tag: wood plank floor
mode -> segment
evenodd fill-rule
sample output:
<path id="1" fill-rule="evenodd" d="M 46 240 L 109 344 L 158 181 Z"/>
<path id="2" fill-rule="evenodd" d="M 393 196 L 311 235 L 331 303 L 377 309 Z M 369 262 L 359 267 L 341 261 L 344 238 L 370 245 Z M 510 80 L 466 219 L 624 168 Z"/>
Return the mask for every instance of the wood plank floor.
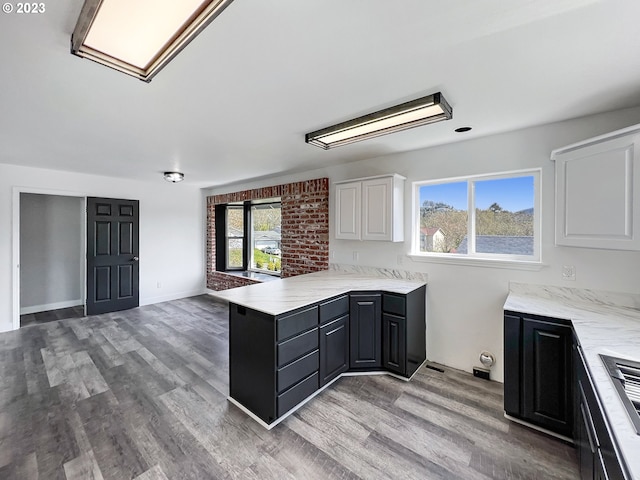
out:
<path id="1" fill-rule="evenodd" d="M 344 377 L 274 429 L 268 432 L 227 401 L 228 388 L 227 307 L 205 295 L 121 312 L 36 325 L 0 335 L 0 479 L 138 480 L 211 479 L 490 479 L 578 479 L 575 450 L 571 446 L 505 420 L 502 415 L 502 385 L 473 378 L 469 374 L 445 368 L 444 374 L 423 367 L 409 384 L 389 376 Z"/>
<path id="2" fill-rule="evenodd" d="M 75 318 L 82 318 L 84 315 L 84 306 L 82 305 L 59 309 L 20 315 L 20 326 L 22 327 L 46 323 L 54 321 Z"/>

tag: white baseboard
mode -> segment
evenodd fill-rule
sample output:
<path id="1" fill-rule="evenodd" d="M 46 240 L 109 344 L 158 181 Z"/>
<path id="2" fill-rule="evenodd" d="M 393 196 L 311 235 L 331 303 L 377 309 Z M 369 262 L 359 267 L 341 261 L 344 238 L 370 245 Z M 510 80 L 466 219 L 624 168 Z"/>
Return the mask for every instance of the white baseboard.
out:
<path id="1" fill-rule="evenodd" d="M 47 304 L 24 307 L 20 307 L 20 315 L 36 313 L 47 311 L 84 305 L 84 302 L 80 299 L 76 300 L 72 300 L 60 302 L 56 302 Z"/>
<path id="2" fill-rule="evenodd" d="M 514 417 L 504 412 L 504 417 L 509 420 L 522 425 L 541 432 L 559 439 L 571 444 L 575 444 L 573 439 L 538 426 L 525 421 Z"/>
<path id="3" fill-rule="evenodd" d="M 201 295 L 207 293 L 205 288 L 200 288 L 200 289 L 189 291 L 163 295 L 148 297 L 141 297 L 139 304 L 141 306 L 154 304 L 169 301 Z"/>

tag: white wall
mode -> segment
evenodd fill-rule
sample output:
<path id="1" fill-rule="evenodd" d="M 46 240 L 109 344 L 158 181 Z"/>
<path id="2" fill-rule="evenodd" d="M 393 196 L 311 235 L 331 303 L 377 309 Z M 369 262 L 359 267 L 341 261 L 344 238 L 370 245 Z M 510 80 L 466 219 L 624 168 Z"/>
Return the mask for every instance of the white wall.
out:
<path id="1" fill-rule="evenodd" d="M 330 236 L 331 263 L 353 264 L 353 252 L 358 251 L 358 264 L 423 272 L 428 273 L 427 356 L 430 360 L 468 371 L 477 364 L 480 351 L 489 350 L 497 356 L 497 363 L 492 372 L 492 378 L 503 381 L 502 344 L 502 307 L 507 295 L 509 281 L 640 293 L 640 252 L 628 252 L 558 247 L 554 246 L 554 163 L 548 158 L 553 149 L 640 122 L 640 108 L 633 108 L 435 147 L 377 158 L 285 176 L 213 189 L 205 194 L 228 192 L 328 175 L 332 182 L 352 178 L 389 173 L 398 173 L 408 178 L 405 199 L 405 243 L 367 242 L 336 240 Z M 412 199 L 411 182 L 477 174 L 493 173 L 527 168 L 542 168 L 542 256 L 544 267 L 538 271 L 467 266 L 415 261 L 402 256 L 410 252 Z M 577 281 L 569 282 L 561 279 L 561 265 L 575 265 Z M 333 211 L 330 211 L 331 228 L 333 232 Z M 429 135 L 429 126 L 424 126 L 424 134 Z M 333 186 L 330 208 L 333 208 Z M 398 264 L 398 256 L 402 257 L 402 265 Z"/>
<path id="2" fill-rule="evenodd" d="M 84 208 L 84 199 L 79 197 L 60 196 L 23 193 L 20 197 L 20 299 L 21 313 L 30 313 L 82 304 L 84 288 L 83 274 L 84 242 L 83 238 Z"/>
<path id="3" fill-rule="evenodd" d="M 45 190 L 51 194 L 67 194 L 132 199 L 140 200 L 140 301 L 141 305 L 199 294 L 205 292 L 204 219 L 201 189 L 184 184 L 171 184 L 164 181 L 159 172 L 157 182 L 141 182 L 115 178 L 0 164 L 0 331 L 10 330 L 12 326 L 12 280 L 16 267 L 13 263 L 12 252 L 12 217 L 14 190 Z M 159 281 L 162 287 L 157 287 Z"/>

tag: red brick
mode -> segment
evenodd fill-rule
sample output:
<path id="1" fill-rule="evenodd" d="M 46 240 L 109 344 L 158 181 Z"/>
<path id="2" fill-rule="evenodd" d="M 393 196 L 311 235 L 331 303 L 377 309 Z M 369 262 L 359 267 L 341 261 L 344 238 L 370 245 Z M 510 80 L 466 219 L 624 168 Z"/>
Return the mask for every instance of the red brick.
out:
<path id="1" fill-rule="evenodd" d="M 207 288 L 218 290 L 256 283 L 256 281 L 215 271 L 215 204 L 281 197 L 282 211 L 282 270 L 281 274 L 283 278 L 328 269 L 329 251 L 328 238 L 329 178 L 321 178 L 311 180 L 211 196 L 207 197 Z"/>

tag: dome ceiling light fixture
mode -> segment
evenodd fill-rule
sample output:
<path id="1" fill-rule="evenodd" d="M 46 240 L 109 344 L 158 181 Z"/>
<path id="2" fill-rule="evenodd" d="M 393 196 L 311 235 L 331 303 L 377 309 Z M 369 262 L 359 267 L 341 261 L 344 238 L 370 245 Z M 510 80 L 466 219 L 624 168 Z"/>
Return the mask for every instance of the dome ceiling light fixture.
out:
<path id="1" fill-rule="evenodd" d="M 134 2 L 127 0 L 85 0 L 71 39 L 71 53 L 91 60 L 148 82 L 230 4 L 234 0 L 138 0 Z"/>
<path id="2" fill-rule="evenodd" d="M 174 171 L 166 171 L 168 172 L 164 172 L 164 179 L 169 182 L 173 183 L 177 183 L 183 181 L 184 179 L 184 174 L 180 172 Z"/>
<path id="3" fill-rule="evenodd" d="M 452 115 L 452 109 L 440 92 L 407 102 L 344 122 L 306 134 L 305 142 L 317 146 L 326 150 L 331 148 L 356 142 L 428 124 L 451 119 Z"/>

